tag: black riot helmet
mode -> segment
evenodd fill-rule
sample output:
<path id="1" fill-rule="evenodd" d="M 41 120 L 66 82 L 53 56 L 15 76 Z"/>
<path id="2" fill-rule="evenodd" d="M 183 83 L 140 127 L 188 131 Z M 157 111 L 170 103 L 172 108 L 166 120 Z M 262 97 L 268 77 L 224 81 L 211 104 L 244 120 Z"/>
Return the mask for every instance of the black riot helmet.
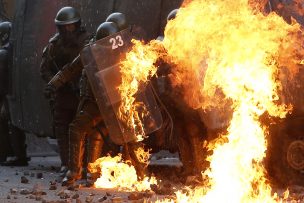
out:
<path id="1" fill-rule="evenodd" d="M 173 20 L 176 16 L 179 9 L 175 9 L 173 10 L 169 13 L 167 17 L 167 21 Z"/>
<path id="2" fill-rule="evenodd" d="M 112 22 L 116 24 L 118 26 L 119 30 L 120 31 L 126 29 L 128 27 L 128 23 L 126 17 L 123 13 L 116 12 L 111 14 L 107 17 L 106 22 Z"/>
<path id="3" fill-rule="evenodd" d="M 95 39 L 98 40 L 114 34 L 118 32 L 119 32 L 119 28 L 118 27 L 115 23 L 111 22 L 105 22 L 101 24 L 100 24 L 98 28 L 97 29 Z"/>
<path id="4" fill-rule="evenodd" d="M 75 8 L 71 7 L 62 7 L 58 12 L 55 19 L 55 24 L 58 26 L 72 24 L 77 23 L 81 21 L 81 18 L 79 13 Z"/>
<path id="5" fill-rule="evenodd" d="M 0 40 L 1 46 L 4 45 L 9 42 L 10 33 L 11 31 L 11 27 L 12 27 L 10 22 L 4 21 L 6 22 L 1 22 L 0 25 Z"/>

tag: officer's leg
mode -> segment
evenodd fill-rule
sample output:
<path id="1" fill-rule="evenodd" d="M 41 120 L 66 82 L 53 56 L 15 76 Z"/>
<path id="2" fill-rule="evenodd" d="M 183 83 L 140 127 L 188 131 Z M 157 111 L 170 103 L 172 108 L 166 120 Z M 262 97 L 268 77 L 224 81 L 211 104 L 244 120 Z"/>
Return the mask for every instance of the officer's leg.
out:
<path id="1" fill-rule="evenodd" d="M 69 165 L 68 163 L 69 170 L 63 182 L 63 185 L 68 185 L 73 184 L 76 180 L 81 178 L 81 174 L 83 157 L 85 148 L 84 143 L 85 145 L 85 138 L 88 132 L 91 132 L 92 129 L 100 120 L 99 112 L 96 103 L 88 101 L 83 104 L 83 107 L 79 109 L 74 119 L 70 125 L 69 132 L 69 139 L 70 143 L 69 152 Z"/>
<path id="2" fill-rule="evenodd" d="M 100 155 L 105 156 L 110 155 L 114 157 L 115 156 L 117 156 L 120 152 L 120 146 L 115 144 L 111 139 L 109 135 L 108 129 L 106 127 L 104 122 L 100 122 L 96 127 L 102 136 L 104 143 L 102 150 L 102 154 Z"/>
<path id="3" fill-rule="evenodd" d="M 82 166 L 82 172 L 81 170 L 82 176 L 81 174 L 82 178 L 82 179 L 86 179 L 87 178 L 87 174 L 88 160 L 87 161 L 88 153 L 89 153 L 88 150 L 89 150 L 88 147 L 88 134 L 87 132 L 85 136 L 84 149 L 83 155 Z"/>
<path id="4" fill-rule="evenodd" d="M 69 132 L 69 144 L 68 163 L 68 167 L 69 171 L 67 173 L 65 178 L 64 179 L 62 184 L 65 185 L 73 184 L 76 180 L 81 178 L 81 175 L 83 156 L 85 148 L 85 141 L 86 129 L 88 129 L 90 125 L 90 120 L 87 119 L 87 117 L 80 113 L 77 113 L 75 117 L 75 118 L 70 125 Z"/>
<path id="5" fill-rule="evenodd" d="M 140 148 L 144 149 L 144 147 L 143 143 L 139 142 L 129 142 L 123 146 L 124 150 L 123 155 L 124 153 L 124 159 L 131 162 L 131 164 L 135 167 L 137 175 L 139 179 L 143 179 L 146 173 L 147 165 L 147 163 L 143 161 L 140 157 L 138 153 L 138 149 Z"/>
<path id="6" fill-rule="evenodd" d="M 61 108 L 59 107 L 55 107 L 54 112 L 54 122 L 53 120 L 54 126 L 54 133 L 56 137 L 58 145 L 60 158 L 61 160 L 61 167 L 62 165 L 61 172 L 63 176 L 64 174 L 64 169 L 65 171 L 68 164 L 69 142 L 69 133 L 68 135 L 69 129 L 69 125 L 75 113 L 73 110 Z"/>
<path id="7" fill-rule="evenodd" d="M 25 133 L 20 129 L 11 124 L 10 118 L 8 112 L 9 112 L 8 105 L 5 105 L 6 111 L 8 115 L 9 140 L 15 157 L 15 159 L 8 161 L 2 164 L 2 165 L 7 166 L 27 166 L 28 164 L 27 156 L 26 152 L 26 148 L 25 139 L 26 141 Z"/>
<path id="8" fill-rule="evenodd" d="M 86 159 L 88 163 L 92 163 L 96 161 L 101 155 L 104 143 L 102 136 L 99 131 L 95 130 L 89 134 L 88 141 L 88 154 L 87 159 Z"/>
<path id="9" fill-rule="evenodd" d="M 205 150 L 203 146 L 204 138 L 207 138 L 203 136 L 206 135 L 206 130 L 203 125 L 198 118 L 198 120 L 193 120 L 189 119 L 188 122 L 185 122 L 187 128 L 188 136 L 189 141 L 192 155 L 193 165 L 193 169 L 194 175 L 198 175 L 200 176 L 204 166 L 206 155 Z"/>
<path id="10" fill-rule="evenodd" d="M 25 141 L 26 141 L 25 133 L 20 129 L 14 126 L 10 123 L 9 128 L 10 138 L 11 144 L 13 148 L 14 153 L 17 158 L 17 159 L 22 160 L 27 160 L 26 147 Z"/>
<path id="11" fill-rule="evenodd" d="M 6 161 L 7 156 L 12 155 L 12 149 L 9 140 L 9 135 L 8 120 L 6 111 L 4 107 L 3 102 L 0 101 L 0 141 L 1 139 L 0 146 L 0 161 L 1 163 Z"/>
<path id="12" fill-rule="evenodd" d="M 68 154 L 68 138 L 67 134 L 68 130 L 68 126 L 58 125 L 56 125 L 54 131 L 55 129 L 55 134 L 57 139 L 59 150 L 60 157 L 61 161 L 61 165 L 63 166 L 67 166 Z"/>
<path id="13" fill-rule="evenodd" d="M 103 122 L 97 105 L 95 101 L 90 100 L 86 100 L 85 104 L 83 106 L 82 110 L 79 112 L 83 115 L 83 119 L 87 119 L 88 125 L 86 128 L 87 142 L 87 153 L 86 162 L 89 163 L 95 162 L 101 155 L 104 143 L 103 137 L 107 136 L 106 135 L 106 132 L 101 129 L 98 128 L 98 125 Z"/>
<path id="14" fill-rule="evenodd" d="M 57 139 L 58 146 L 61 163 L 61 166 L 60 173 L 62 177 L 67 169 L 68 161 L 68 151 L 69 147 L 68 134 L 67 135 L 68 130 L 68 126 L 59 125 L 55 125 L 54 128 L 54 132 Z"/>
<path id="15" fill-rule="evenodd" d="M 177 140 L 178 148 L 180 159 L 183 165 L 183 175 L 187 176 L 192 174 L 193 170 L 193 161 L 191 151 L 190 143 L 187 137 L 188 137 L 188 132 L 184 130 L 184 124 L 180 123 L 180 125 L 179 126 L 175 126 L 175 133 L 177 133 Z"/>
<path id="16" fill-rule="evenodd" d="M 95 129 L 96 130 L 94 130 L 88 134 L 88 140 L 87 138 L 88 143 L 87 148 L 87 154 L 88 152 L 86 159 L 87 164 L 92 163 L 94 163 L 97 159 L 101 157 L 102 152 L 104 143 L 102 136 L 99 131 Z M 90 173 L 90 171 L 88 169 L 87 178 L 89 184 L 93 184 L 100 175 L 99 173 Z"/>

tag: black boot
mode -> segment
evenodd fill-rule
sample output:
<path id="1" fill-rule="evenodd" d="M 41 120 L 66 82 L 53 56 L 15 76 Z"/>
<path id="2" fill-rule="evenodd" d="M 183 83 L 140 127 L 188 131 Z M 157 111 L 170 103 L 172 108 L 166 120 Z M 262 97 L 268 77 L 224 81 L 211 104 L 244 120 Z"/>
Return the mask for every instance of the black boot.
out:
<path id="1" fill-rule="evenodd" d="M 28 160 L 26 151 L 25 136 L 24 132 L 18 128 L 10 124 L 9 126 L 10 130 L 9 134 L 10 140 L 13 149 L 14 155 L 15 153 L 15 158 L 2 164 L 4 166 L 28 166 Z"/>
<path id="2" fill-rule="evenodd" d="M 16 167 L 28 166 L 28 159 L 26 158 L 22 158 L 14 157 L 13 159 L 5 162 L 1 163 L 1 166 L 18 166 Z"/>
<path id="3" fill-rule="evenodd" d="M 75 184 L 76 180 L 80 179 L 81 176 L 77 173 L 74 172 L 70 170 L 68 170 L 65 176 L 62 181 L 62 186 L 67 186 L 67 187 L 71 186 L 75 186 Z"/>
<path id="4" fill-rule="evenodd" d="M 68 167 L 67 166 L 63 166 L 61 167 L 59 172 L 62 177 L 64 177 L 67 171 L 68 171 Z"/>

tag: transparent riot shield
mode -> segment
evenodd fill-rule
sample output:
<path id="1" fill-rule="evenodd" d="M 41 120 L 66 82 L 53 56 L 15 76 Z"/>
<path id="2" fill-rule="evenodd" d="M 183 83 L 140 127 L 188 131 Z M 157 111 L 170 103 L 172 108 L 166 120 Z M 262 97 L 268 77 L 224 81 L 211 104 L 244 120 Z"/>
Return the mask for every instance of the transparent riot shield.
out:
<path id="1" fill-rule="evenodd" d="M 131 39 L 141 35 L 140 29 L 132 27 L 132 28 L 124 30 L 116 34 L 100 40 L 95 43 L 88 46 L 81 51 L 81 58 L 89 80 L 101 114 L 109 131 L 109 135 L 113 142 L 120 145 L 132 141 L 136 141 L 137 139 L 135 135 L 134 129 L 129 128 L 126 123 L 120 120 L 118 116 L 119 108 L 121 104 L 121 99 L 118 88 L 121 83 L 120 60 L 123 60 L 127 51 L 131 49 L 132 46 Z M 156 101 L 150 84 L 143 84 L 140 88 L 136 96 L 136 101 L 140 103 L 148 114 L 144 114 L 139 113 L 141 122 L 142 122 L 145 134 L 147 135 L 159 129 L 162 124 L 162 116 Z"/>

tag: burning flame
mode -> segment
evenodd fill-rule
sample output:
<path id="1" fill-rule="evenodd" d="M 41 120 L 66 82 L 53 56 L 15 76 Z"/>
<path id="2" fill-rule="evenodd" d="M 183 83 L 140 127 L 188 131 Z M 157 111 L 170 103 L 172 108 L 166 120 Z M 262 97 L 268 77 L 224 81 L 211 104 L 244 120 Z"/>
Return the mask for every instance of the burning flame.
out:
<path id="1" fill-rule="evenodd" d="M 186 5 L 180 10 L 176 19 L 168 23 L 165 34 L 164 46 L 178 67 L 175 74 L 181 77 L 188 77 L 187 72 L 205 73 L 200 87 L 179 83 L 184 80 L 173 80 L 176 86 L 184 86 L 186 99 L 203 95 L 204 100 L 199 104 L 190 103 L 197 100 L 186 100 L 190 106 L 195 107 L 199 106 L 204 109 L 223 107 L 222 103 L 232 101 L 233 115 L 226 135 L 222 135 L 218 142 L 210 143 L 208 147 L 214 153 L 208 158 L 211 167 L 202 174 L 208 180 L 206 185 L 198 188 L 188 196 L 178 194 L 179 201 L 204 202 L 269 202 L 276 201 L 276 195 L 272 195 L 271 187 L 267 182 L 265 170 L 262 163 L 267 149 L 266 137 L 268 129 L 260 123 L 259 119 L 266 111 L 271 116 L 283 118 L 290 108 L 285 105 L 279 105 L 279 99 L 278 92 L 282 86 L 277 79 L 280 67 L 287 66 L 296 70 L 296 66 L 291 62 L 299 60 L 294 56 L 296 49 L 292 48 L 297 39 L 297 33 L 299 26 L 295 24 L 289 25 L 276 15 L 272 14 L 266 16 L 253 10 L 245 0 L 233 1 L 204 1 L 196 0 Z M 219 89 L 223 92 L 224 98 L 221 94 L 217 99 Z M 188 92 L 196 92 L 196 95 L 187 95 Z M 200 80 L 200 75 L 194 75 L 196 80 Z M 185 91 L 190 88 L 198 88 L 193 91 Z M 287 54 L 291 61 L 286 61 Z M 227 142 L 222 144 L 223 137 Z"/>
<path id="2" fill-rule="evenodd" d="M 140 86 L 149 81 L 150 77 L 156 74 L 157 68 L 154 63 L 159 56 L 158 45 L 158 41 L 151 41 L 150 46 L 146 46 L 141 42 L 133 40 L 134 46 L 133 50 L 126 55 L 126 60 L 122 61 L 120 69 L 123 76 L 122 79 L 122 83 L 119 87 L 119 91 L 123 99 L 122 100 L 119 111 L 119 118 L 127 123 L 128 126 L 132 129 L 134 129 L 134 132 L 137 137 L 138 141 L 142 141 L 145 137 L 144 127 L 143 126 L 140 119 L 140 116 L 137 109 L 140 107 L 144 108 L 143 104 L 136 102 L 136 94 L 140 90 Z M 149 113 L 144 111 L 143 113 Z"/>
<path id="3" fill-rule="evenodd" d="M 140 147 L 136 149 L 135 153 L 139 162 L 144 163 L 149 163 L 149 160 L 151 155 L 149 150 L 145 150 L 144 148 Z"/>
<path id="4" fill-rule="evenodd" d="M 104 188 L 111 189 L 116 188 L 121 191 L 143 191 L 150 190 L 150 184 L 156 184 L 156 180 L 154 176 L 150 178 L 146 177 L 143 180 L 139 181 L 138 180 L 135 168 L 131 164 L 123 162 L 121 155 L 119 155 L 115 157 L 108 156 L 100 158 L 93 163 L 89 163 L 89 171 L 93 173 L 100 172 L 101 175 L 93 185 L 97 188 Z"/>
<path id="5" fill-rule="evenodd" d="M 263 164 L 267 148 L 267 125 L 260 123 L 260 117 L 266 114 L 270 116 L 282 118 L 291 110 L 291 106 L 285 104 L 281 92 L 283 84 L 279 81 L 282 67 L 288 67 L 289 71 L 294 74 L 298 72 L 298 65 L 302 60 L 303 53 L 302 48 L 303 36 L 299 25 L 295 23 L 288 24 L 280 17 L 273 13 L 266 15 L 260 12 L 261 7 L 245 0 L 194 0 L 185 2 L 174 20 L 168 22 L 163 43 L 152 41 L 148 45 L 134 40 L 134 49 L 129 53 L 121 68 L 123 82 L 119 89 L 123 100 L 120 110 L 122 119 L 134 128 L 140 126 L 138 133 L 141 140 L 144 135 L 142 126 L 138 125 L 138 115 L 136 108 L 135 96 L 139 89 L 140 84 L 148 81 L 157 72 L 156 61 L 166 53 L 166 61 L 173 65 L 170 77 L 172 85 L 181 89 L 185 101 L 189 106 L 199 110 L 218 109 L 224 113 L 227 112 L 227 103 L 233 111 L 226 134 L 208 145 L 209 150 L 213 152 L 208 158 L 211 167 L 202 173 L 206 184 L 184 193 L 176 192 L 177 202 L 274 202 L 279 201 L 277 195 L 272 193 Z"/>

